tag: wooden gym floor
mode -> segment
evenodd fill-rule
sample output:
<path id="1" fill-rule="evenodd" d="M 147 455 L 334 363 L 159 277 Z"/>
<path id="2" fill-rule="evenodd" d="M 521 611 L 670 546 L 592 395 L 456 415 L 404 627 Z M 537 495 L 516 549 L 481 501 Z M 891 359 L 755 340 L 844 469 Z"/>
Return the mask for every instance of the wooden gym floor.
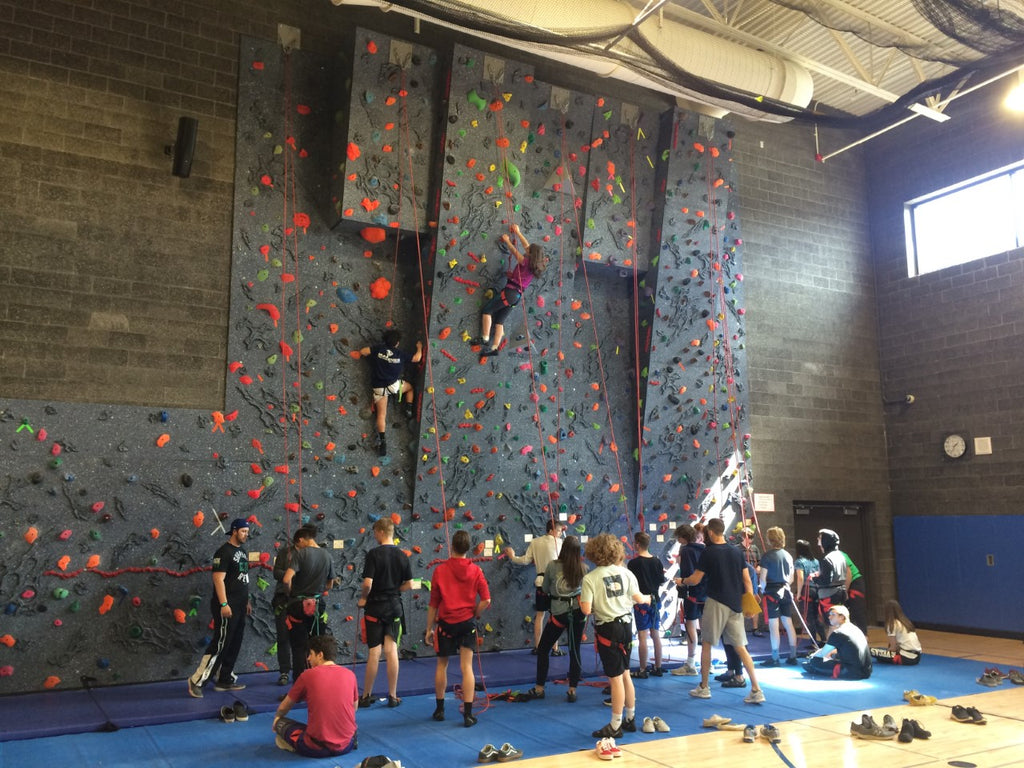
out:
<path id="1" fill-rule="evenodd" d="M 861 711 L 778 723 L 782 738 L 777 750 L 760 737 L 754 744 L 742 742 L 742 732 L 710 730 L 700 734 L 620 745 L 623 759 L 612 761 L 610 768 L 706 768 L 721 766 L 732 768 L 764 768 L 778 765 L 799 768 L 909 768 L 943 766 L 963 768 L 995 768 L 1024 765 L 1024 686 L 1006 684 L 990 691 L 979 686 L 979 693 L 940 701 L 932 707 L 892 706 L 884 709 L 901 724 L 903 718 L 925 719 L 933 737 L 904 744 L 897 741 L 866 741 L 849 736 L 850 720 L 859 720 Z M 928 654 L 979 660 L 979 675 L 985 664 L 995 664 L 1004 671 L 1022 667 L 1024 648 L 1020 640 L 983 637 L 922 630 L 918 633 Z M 592 768 L 601 763 L 593 749 L 540 758 L 515 761 L 517 768 Z M 988 721 L 984 727 L 957 723 L 948 716 L 953 703 L 983 710 Z M 876 646 L 885 644 L 884 632 L 872 627 L 868 640 Z"/>

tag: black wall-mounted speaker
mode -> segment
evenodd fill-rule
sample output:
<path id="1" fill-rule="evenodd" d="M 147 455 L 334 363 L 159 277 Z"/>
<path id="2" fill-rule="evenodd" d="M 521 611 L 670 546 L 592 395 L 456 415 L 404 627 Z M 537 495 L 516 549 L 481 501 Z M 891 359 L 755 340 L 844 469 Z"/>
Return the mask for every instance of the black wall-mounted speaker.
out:
<path id="1" fill-rule="evenodd" d="M 186 179 L 190 174 L 196 144 L 198 129 L 198 119 L 180 116 L 178 125 L 177 138 L 173 148 L 173 155 L 172 174 Z"/>

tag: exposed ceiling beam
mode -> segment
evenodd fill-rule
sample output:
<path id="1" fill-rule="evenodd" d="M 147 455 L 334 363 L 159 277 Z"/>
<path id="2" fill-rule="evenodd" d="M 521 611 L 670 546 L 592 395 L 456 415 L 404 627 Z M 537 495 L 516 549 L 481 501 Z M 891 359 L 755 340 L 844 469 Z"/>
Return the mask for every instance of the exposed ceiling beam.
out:
<path id="1" fill-rule="evenodd" d="M 895 103 L 901 96 L 867 81 L 781 47 L 775 45 L 764 39 L 723 24 L 696 12 L 677 6 L 671 6 L 670 13 L 686 23 L 710 32 L 728 37 L 743 43 L 755 49 L 767 51 L 783 58 L 787 58 L 811 71 L 874 96 L 888 103 Z M 944 122 L 949 117 L 921 105 L 915 105 L 919 107 L 915 112 L 922 114 Z"/>

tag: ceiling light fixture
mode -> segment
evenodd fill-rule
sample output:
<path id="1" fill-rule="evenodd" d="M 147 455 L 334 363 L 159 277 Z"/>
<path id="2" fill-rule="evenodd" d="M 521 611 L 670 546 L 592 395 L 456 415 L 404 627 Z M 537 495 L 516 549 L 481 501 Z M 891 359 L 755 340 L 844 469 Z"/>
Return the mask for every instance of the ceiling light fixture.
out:
<path id="1" fill-rule="evenodd" d="M 1015 85 L 1008 93 L 1004 102 L 1004 106 L 1011 111 L 1020 112 L 1024 112 L 1024 67 L 1017 70 L 1017 75 Z"/>

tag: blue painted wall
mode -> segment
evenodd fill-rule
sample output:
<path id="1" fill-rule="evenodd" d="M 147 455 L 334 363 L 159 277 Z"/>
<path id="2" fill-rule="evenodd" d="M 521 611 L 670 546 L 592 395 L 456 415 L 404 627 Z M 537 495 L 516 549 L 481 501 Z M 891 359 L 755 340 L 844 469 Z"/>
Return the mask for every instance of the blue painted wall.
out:
<path id="1" fill-rule="evenodd" d="M 1024 538 L 1024 516 L 960 515 L 939 517 L 894 516 L 893 527 L 899 601 L 910 619 L 916 623 L 991 632 L 1018 633 L 1024 631 L 1024 612 L 1018 589 L 1024 581 L 1024 560 L 1021 556 L 1020 543 Z M 987 556 L 992 556 L 993 565 L 987 565 Z"/>

